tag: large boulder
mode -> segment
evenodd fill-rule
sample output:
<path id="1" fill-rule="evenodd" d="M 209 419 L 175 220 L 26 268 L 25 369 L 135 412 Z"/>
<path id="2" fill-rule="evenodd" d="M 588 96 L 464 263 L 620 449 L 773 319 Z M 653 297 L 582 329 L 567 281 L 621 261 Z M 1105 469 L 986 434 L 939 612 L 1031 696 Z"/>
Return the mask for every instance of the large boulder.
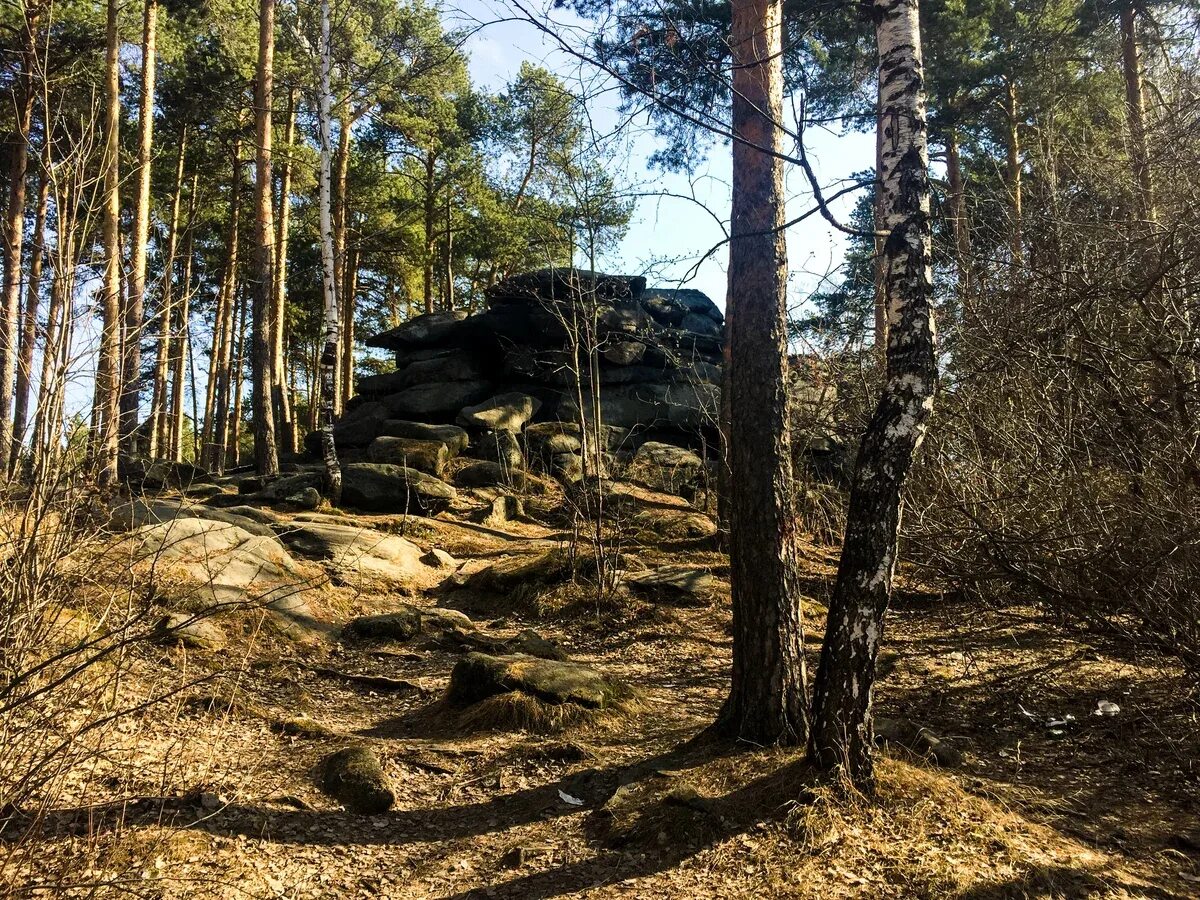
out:
<path id="1" fill-rule="evenodd" d="M 523 469 L 525 465 L 525 459 L 519 440 L 513 432 L 505 430 L 487 432 L 477 441 L 473 455 L 480 459 L 497 463 L 508 470 Z"/>
<path id="2" fill-rule="evenodd" d="M 404 513 L 431 515 L 446 509 L 455 497 L 455 490 L 442 480 L 414 469 L 383 463 L 353 463 L 342 467 L 342 501 L 345 505 L 371 512 Z"/>
<path id="3" fill-rule="evenodd" d="M 488 396 L 492 390 L 492 384 L 482 381 L 427 383 L 411 387 L 383 398 L 381 402 L 387 411 L 387 418 L 402 419 L 422 419 L 426 417 L 449 420 L 465 407 L 478 402 Z"/>
<path id="4" fill-rule="evenodd" d="M 362 579 L 387 582 L 391 585 L 414 589 L 426 589 L 439 583 L 447 574 L 422 562 L 423 550 L 403 537 L 356 526 L 335 524 L 324 521 L 295 520 L 277 527 L 280 538 L 293 553 L 321 562 L 343 582 L 356 582 Z"/>
<path id="5" fill-rule="evenodd" d="M 496 431 L 520 431 L 541 407 L 541 401 L 526 394 L 512 392 L 494 396 L 481 403 L 463 408 L 458 417 L 458 422 L 469 428 L 484 429 Z"/>
<path id="6" fill-rule="evenodd" d="M 434 356 L 411 361 L 395 372 L 365 377 L 358 380 L 357 389 L 360 395 L 371 397 L 386 396 L 413 386 L 434 382 L 478 381 L 484 377 L 474 356 L 460 350 L 446 349 L 440 351 Z"/>
<path id="7" fill-rule="evenodd" d="M 483 488 L 508 485 L 512 482 L 513 470 L 497 462 L 487 461 L 480 461 L 469 465 L 459 470 L 454 476 L 455 483 L 461 487 L 468 488 Z"/>
<path id="8" fill-rule="evenodd" d="M 530 458 L 547 461 L 556 454 L 580 452 L 581 446 L 578 426 L 571 423 L 547 422 L 530 425 L 525 429 L 524 436 L 527 450 Z"/>
<path id="9" fill-rule="evenodd" d="M 580 663 L 519 655 L 493 656 L 482 653 L 470 653 L 457 663 L 452 671 L 446 697 L 448 703 L 458 706 L 467 706 L 500 694 L 520 692 L 550 704 L 572 703 L 590 709 L 604 709 L 626 696 L 627 691 L 622 685 L 589 666 Z"/>
<path id="10" fill-rule="evenodd" d="M 211 604 L 256 601 L 288 612 L 302 607 L 302 595 L 312 584 L 312 580 L 277 539 L 253 534 L 236 525 L 199 518 L 178 518 L 171 521 L 143 526 L 130 534 L 129 541 L 134 561 L 151 565 L 160 579 L 169 571 L 185 578 L 190 593 Z"/>
<path id="11" fill-rule="evenodd" d="M 409 438 L 424 441 L 438 441 L 446 445 L 450 458 L 456 456 L 468 447 L 469 441 L 468 433 L 462 428 L 452 425 L 433 425 L 420 422 L 390 419 L 383 422 L 378 436 Z"/>
<path id="12" fill-rule="evenodd" d="M 375 439 L 367 449 L 368 460 L 372 462 L 393 464 L 413 468 L 431 475 L 441 477 L 450 455 L 446 444 L 439 441 L 421 440 L 407 437 L 381 436 Z"/>
<path id="13" fill-rule="evenodd" d="M 365 340 L 368 346 L 394 350 L 403 350 L 415 347 L 426 347 L 444 343 L 451 339 L 460 324 L 468 316 L 465 311 L 456 310 L 424 314 L 415 317 L 397 327 Z"/>
<path id="14" fill-rule="evenodd" d="M 380 432 L 381 425 L 389 416 L 388 407 L 374 400 L 360 404 L 346 413 L 334 427 L 334 437 L 336 445 L 340 448 L 357 448 L 366 447 Z M 311 452 L 319 453 L 320 433 L 314 430 L 306 436 L 306 446 Z"/>
<path id="15" fill-rule="evenodd" d="M 646 484 L 653 489 L 673 494 L 689 493 L 702 481 L 705 470 L 703 460 L 694 452 L 674 445 L 661 442 L 648 441 L 640 446 L 630 465 L 627 475 Z"/>

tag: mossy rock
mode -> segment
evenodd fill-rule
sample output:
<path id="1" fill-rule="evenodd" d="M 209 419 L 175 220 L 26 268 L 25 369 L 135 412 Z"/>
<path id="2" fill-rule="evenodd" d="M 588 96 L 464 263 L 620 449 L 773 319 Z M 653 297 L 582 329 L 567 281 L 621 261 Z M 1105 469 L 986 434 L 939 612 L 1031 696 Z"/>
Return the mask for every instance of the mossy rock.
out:
<path id="1" fill-rule="evenodd" d="M 448 703 L 458 706 L 468 706 L 498 695 L 516 692 L 523 693 L 549 704 L 573 704 L 591 710 L 603 710 L 628 697 L 629 689 L 590 666 L 574 662 L 544 659 L 518 654 L 503 656 L 493 656 L 481 653 L 470 653 L 458 662 L 452 671 L 446 697 Z"/>
<path id="2" fill-rule="evenodd" d="M 359 745 L 344 748 L 325 758 L 321 767 L 321 788 L 339 801 L 348 811 L 364 814 L 382 813 L 391 808 L 395 801 L 395 795 L 388 781 L 376 754 L 369 748 Z"/>
<path id="3" fill-rule="evenodd" d="M 404 604 L 392 612 L 358 617 L 347 624 L 344 629 L 347 636 L 363 641 L 409 641 L 421 634 L 458 630 L 471 631 L 475 624 L 464 614 L 457 611 L 435 607 L 426 609 Z"/>

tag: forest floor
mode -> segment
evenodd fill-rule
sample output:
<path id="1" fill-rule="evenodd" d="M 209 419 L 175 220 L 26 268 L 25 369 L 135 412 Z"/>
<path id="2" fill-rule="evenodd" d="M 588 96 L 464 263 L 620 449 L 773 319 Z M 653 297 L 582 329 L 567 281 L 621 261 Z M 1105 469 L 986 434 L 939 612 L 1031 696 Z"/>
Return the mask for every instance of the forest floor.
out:
<path id="1" fill-rule="evenodd" d="M 450 646 L 353 643 L 319 631 L 286 639 L 266 621 L 244 617 L 238 638 L 217 654 L 154 646 L 138 651 L 132 675 L 189 688 L 122 725 L 78 783 L 89 785 L 87 808 L 63 807 L 48 818 L 37 851 L 5 876 L 20 896 L 518 898 L 839 897 L 1106 897 L 1183 898 L 1200 896 L 1200 707 L 1171 661 L 1101 637 L 1067 632 L 1034 609 L 985 609 L 907 584 L 899 593 L 889 621 L 876 711 L 922 725 L 964 755 L 960 765 L 946 769 L 894 745 L 881 752 L 877 798 L 851 798 L 812 775 L 798 750 L 740 748 L 705 736 L 727 689 L 730 657 L 727 559 L 698 544 L 636 547 L 643 560 L 707 566 L 717 578 L 713 596 L 694 606 L 643 602 L 598 611 L 583 601 L 567 610 L 489 599 L 452 587 L 415 598 L 347 584 L 326 591 L 316 605 L 320 618 L 334 624 L 406 602 L 462 609 L 486 632 L 504 636 L 529 627 L 641 692 L 637 709 L 546 735 L 518 731 L 464 732 L 437 718 L 438 701 L 461 650 Z M 495 529 L 469 525 L 463 511 L 405 527 L 412 540 L 478 563 L 557 546 L 559 536 L 534 524 Z M 319 789 L 314 773 L 322 757 L 353 741 L 375 749 L 396 791 L 396 805 L 379 816 L 348 813 Z M 814 666 L 837 551 L 806 547 L 806 639 Z M 331 670 L 401 679 L 388 689 L 329 675 Z M 396 531 L 396 518 L 360 516 L 359 525 Z M 1116 716 L 1095 715 L 1100 700 L 1119 705 Z"/>

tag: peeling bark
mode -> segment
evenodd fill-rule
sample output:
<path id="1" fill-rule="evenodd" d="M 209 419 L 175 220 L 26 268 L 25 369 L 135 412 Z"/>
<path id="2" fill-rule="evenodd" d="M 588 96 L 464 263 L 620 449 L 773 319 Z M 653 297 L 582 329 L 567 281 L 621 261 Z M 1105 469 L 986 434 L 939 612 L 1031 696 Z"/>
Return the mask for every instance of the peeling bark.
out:
<path id="1" fill-rule="evenodd" d="M 886 380 L 874 414 L 861 443 L 852 484 L 844 542 L 815 686 L 810 756 L 823 769 L 844 768 L 853 782 L 866 789 L 873 781 L 871 709 L 877 657 L 896 564 L 902 488 L 932 411 L 937 379 L 934 320 L 931 305 L 931 238 L 926 116 L 917 0 L 875 0 L 873 7 L 880 63 L 879 78 L 884 111 L 885 144 L 881 171 L 887 238 L 885 242 L 888 333 Z"/>

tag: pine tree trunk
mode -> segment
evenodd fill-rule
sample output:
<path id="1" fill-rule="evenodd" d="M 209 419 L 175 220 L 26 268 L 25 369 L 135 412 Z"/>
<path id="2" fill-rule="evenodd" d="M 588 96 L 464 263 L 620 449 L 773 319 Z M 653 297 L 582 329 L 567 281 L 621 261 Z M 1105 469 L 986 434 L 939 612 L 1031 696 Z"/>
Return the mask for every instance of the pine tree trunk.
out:
<path id="1" fill-rule="evenodd" d="M 235 306 L 236 338 L 236 351 L 232 362 L 230 378 L 231 383 L 230 400 L 232 407 L 228 418 L 227 437 L 223 466 L 238 467 L 241 463 L 240 451 L 247 341 L 246 331 L 247 309 L 247 299 L 243 290 L 238 293 Z"/>
<path id="2" fill-rule="evenodd" d="M 232 174 L 230 194 L 230 218 L 226 253 L 227 261 L 218 294 L 205 412 L 203 467 L 215 472 L 223 471 L 223 457 L 226 438 L 233 331 L 233 307 L 237 291 L 241 176 L 240 141 L 235 139 L 232 149 Z"/>
<path id="3" fill-rule="evenodd" d="M 272 321 L 275 233 L 273 218 L 273 183 L 271 167 L 275 0 L 259 0 L 259 62 L 255 88 L 256 126 L 256 170 L 255 249 L 253 259 L 251 334 L 251 389 L 255 467 L 261 476 L 273 476 L 279 473 L 273 398 L 275 383 L 274 327 Z"/>
<path id="4" fill-rule="evenodd" d="M 1006 83 L 1005 106 L 1006 128 L 1006 180 L 1010 196 L 1012 220 L 1011 245 L 1012 258 L 1015 264 L 1023 260 L 1023 196 L 1021 154 L 1018 111 L 1018 102 L 1015 81 L 1010 77 Z"/>
<path id="5" fill-rule="evenodd" d="M 780 0 L 733 0 L 731 46 L 733 57 L 733 180 L 728 305 L 732 321 L 730 350 L 731 558 L 733 622 L 732 686 L 716 726 L 730 736 L 757 744 L 796 743 L 806 739 L 805 684 L 795 518 L 791 500 L 791 456 L 787 381 L 786 250 L 783 228 L 785 199 L 781 158 L 782 128 L 782 29 Z"/>
<path id="6" fill-rule="evenodd" d="M 814 696 L 810 756 L 821 769 L 844 768 L 854 783 L 868 789 L 873 780 L 871 713 L 876 661 L 892 587 L 900 521 L 901 491 L 932 410 L 937 379 L 931 299 L 931 236 L 926 113 L 917 0 L 873 0 L 879 58 L 879 82 L 884 101 L 885 151 L 881 171 L 885 208 L 888 319 L 889 323 L 886 379 L 878 404 L 861 442 L 854 473 L 841 558 L 829 612 Z"/>
<path id="7" fill-rule="evenodd" d="M 180 295 L 173 327 L 174 334 L 171 353 L 171 381 L 169 427 L 169 458 L 176 462 L 184 462 L 183 451 L 184 394 L 185 388 L 184 367 L 185 359 L 192 360 L 191 320 L 192 272 L 194 245 L 194 228 L 196 212 L 198 184 L 198 174 L 194 174 L 190 191 L 186 235 L 183 252 L 184 265 L 180 286 Z M 196 409 L 195 380 L 193 371 L 192 384 L 193 406 L 193 459 L 198 459 L 196 437 L 199 427 L 199 421 Z"/>
<path id="8" fill-rule="evenodd" d="M 0 478 L 6 478 L 11 466 L 14 443 L 20 436 L 15 434 L 10 412 L 13 408 L 16 369 L 18 364 L 18 322 L 22 283 L 22 256 L 24 235 L 28 154 L 35 93 L 37 38 L 41 8 L 40 3 L 29 2 L 24 5 L 24 21 L 19 37 L 19 66 L 13 86 L 15 102 L 7 191 L 7 202 L 3 222 L 3 291 L 0 300 Z"/>
<path id="9" fill-rule="evenodd" d="M 119 131 L 120 123 L 120 46 L 118 30 L 118 0 L 107 0 L 104 151 L 102 156 L 103 186 L 102 230 L 104 266 L 100 297 L 102 323 L 97 365 L 90 435 L 90 466 L 99 485 L 106 486 L 116 483 L 119 445 L 119 402 L 121 394 L 121 293 Z"/>
<path id="10" fill-rule="evenodd" d="M 947 132 L 945 141 L 947 178 L 949 185 L 949 196 L 953 227 L 959 298 L 966 298 L 970 288 L 971 260 L 971 249 L 969 223 L 967 214 L 965 185 L 962 171 L 957 129 L 950 127 Z"/>
<path id="11" fill-rule="evenodd" d="M 331 71 L 330 0 L 321 0 L 320 83 L 319 125 L 320 130 L 319 215 L 323 269 L 324 300 L 323 325 L 324 345 L 319 359 L 320 371 L 320 423 L 322 456 L 325 467 L 325 495 L 334 506 L 339 503 L 342 483 L 340 466 L 337 457 L 333 431 L 335 396 L 335 371 L 340 335 L 340 330 L 333 232 L 331 218 Z"/>
<path id="12" fill-rule="evenodd" d="M 425 313 L 434 312 L 434 296 L 433 292 L 436 224 L 436 196 L 434 191 L 436 158 L 432 151 L 427 151 L 425 161 L 424 231 L 423 294 Z"/>
<path id="13" fill-rule="evenodd" d="M 1144 92 L 1137 32 L 1136 8 L 1131 0 L 1127 0 L 1122 6 L 1120 19 L 1124 78 L 1132 171 L 1139 193 L 1139 213 L 1147 222 L 1155 222 L 1157 218 L 1156 201 L 1149 155 L 1145 114 Z"/>
<path id="14" fill-rule="evenodd" d="M 341 375 L 339 380 L 341 393 L 339 409 L 344 409 L 346 403 L 353 395 L 355 387 L 354 318 L 358 279 L 358 250 L 353 247 L 347 247 L 340 293 L 340 300 L 342 307 L 341 320 L 342 334 Z"/>
<path id="15" fill-rule="evenodd" d="M 65 361 L 69 356 L 70 300 L 72 296 L 76 269 L 76 203 L 74 182 L 69 176 L 61 181 L 61 189 L 55 191 L 55 204 L 58 215 L 50 295 L 33 432 L 33 446 L 30 456 L 33 477 L 50 465 L 52 458 L 57 456 L 57 444 L 61 422 L 60 408 L 63 385 L 67 372 Z"/>
<path id="16" fill-rule="evenodd" d="M 13 441 L 11 469 L 15 473 L 26 437 L 37 331 L 45 253 L 46 225 L 50 178 L 48 144 L 43 147 L 39 176 L 33 237 L 35 242 L 31 248 L 25 305 L 22 314 L 16 380 L 13 422 Z"/>
<path id="17" fill-rule="evenodd" d="M 156 353 L 151 395 L 150 457 L 155 458 L 169 453 L 168 375 L 173 343 L 176 339 L 173 330 L 174 314 L 174 264 L 178 240 L 180 210 L 182 199 L 184 161 L 186 153 L 187 131 L 185 124 L 180 130 L 170 217 L 160 293 Z"/>
<path id="18" fill-rule="evenodd" d="M 292 174 L 296 119 L 295 108 L 296 90 L 289 88 L 285 115 L 284 154 L 280 177 L 279 211 L 276 240 L 272 320 L 273 326 L 274 390 L 280 453 L 295 454 L 298 446 L 296 425 L 287 372 L 286 305 L 287 258 L 290 222 Z"/>
<path id="19" fill-rule="evenodd" d="M 141 353 L 145 313 L 145 291 L 150 214 L 156 60 L 157 0 L 144 0 L 142 47 L 142 66 L 139 95 L 139 116 L 136 199 L 124 321 L 122 384 L 120 403 L 120 439 L 124 453 L 135 454 L 141 387 Z"/>

